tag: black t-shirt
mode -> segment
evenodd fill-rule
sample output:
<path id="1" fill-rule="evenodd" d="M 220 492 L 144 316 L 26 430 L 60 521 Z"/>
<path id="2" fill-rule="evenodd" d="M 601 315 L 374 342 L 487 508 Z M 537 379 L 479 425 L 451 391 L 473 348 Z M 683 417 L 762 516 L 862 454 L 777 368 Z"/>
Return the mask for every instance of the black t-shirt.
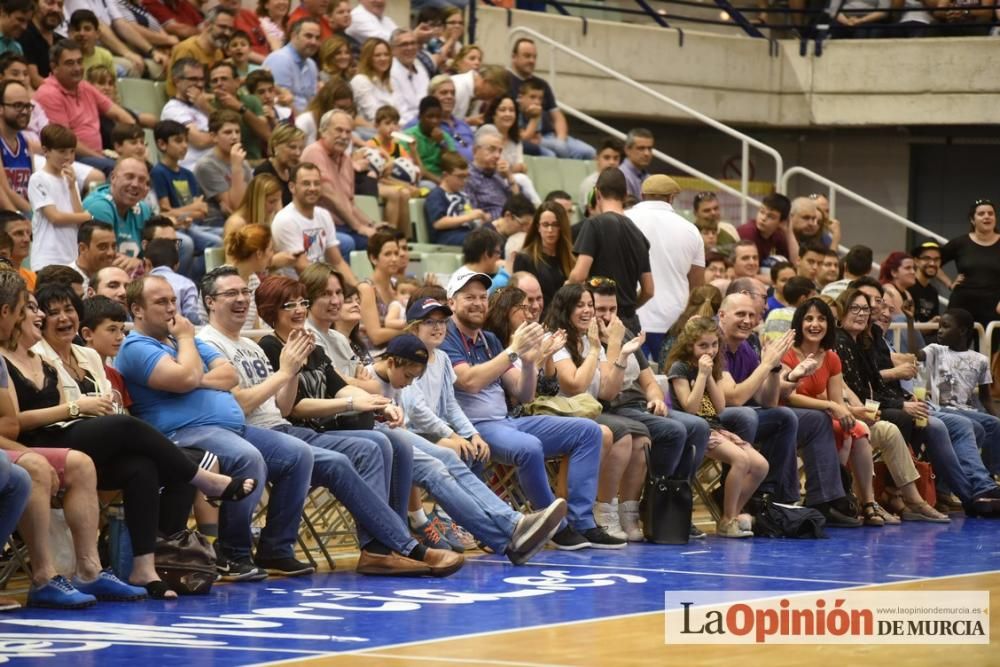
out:
<path id="1" fill-rule="evenodd" d="M 304 399 L 333 399 L 347 383 L 336 371 L 323 349 L 318 345 L 310 355 L 299 374 L 297 395 L 295 400 L 296 404 Z M 351 416 L 346 420 L 347 415 L 301 419 L 290 417 L 290 421 L 298 425 L 320 431 L 344 429 L 372 429 L 374 424 L 373 415 L 369 412 Z M 274 335 L 263 336 L 258 343 L 268 357 L 274 371 L 280 370 L 280 358 L 284 343 Z"/>
<path id="2" fill-rule="evenodd" d="M 928 322 L 940 314 L 940 309 L 939 294 L 931 281 L 925 286 L 917 282 L 907 290 L 914 301 L 914 318 L 916 322 Z"/>
<path id="3" fill-rule="evenodd" d="M 605 277 L 615 280 L 620 315 L 631 318 L 635 315 L 637 300 L 637 286 L 640 276 L 651 271 L 649 259 L 650 244 L 644 235 L 630 219 L 617 213 L 603 213 L 584 220 L 574 247 L 575 254 L 591 256 L 593 260 L 589 275 Z"/>
<path id="4" fill-rule="evenodd" d="M 50 73 L 50 45 L 41 34 L 33 21 L 29 21 L 28 26 L 17 41 L 21 45 L 25 59 L 31 64 L 35 64 L 41 77 L 46 78 Z M 53 38 L 53 44 L 67 38 L 55 32 Z"/>
<path id="5" fill-rule="evenodd" d="M 287 181 L 285 181 L 279 176 L 270 160 L 266 159 L 253 170 L 253 175 L 266 174 L 273 175 L 279 182 L 281 186 L 282 196 L 282 202 L 285 207 L 292 202 L 292 197 Z"/>
<path id="6" fill-rule="evenodd" d="M 565 282 L 567 277 L 564 272 L 557 257 L 543 254 L 541 263 L 537 265 L 529 255 L 523 252 L 515 254 L 513 267 L 515 272 L 524 271 L 531 273 L 538 279 L 544 298 L 544 306 L 543 317 L 553 299 L 555 294 Z"/>
<path id="7" fill-rule="evenodd" d="M 975 242 L 966 234 L 950 241 L 941 250 L 941 266 L 945 265 L 951 261 L 955 261 L 958 273 L 964 274 L 964 279 L 959 289 L 980 291 L 991 293 L 997 292 L 1000 288 L 1000 240 L 989 246 L 982 246 Z"/>

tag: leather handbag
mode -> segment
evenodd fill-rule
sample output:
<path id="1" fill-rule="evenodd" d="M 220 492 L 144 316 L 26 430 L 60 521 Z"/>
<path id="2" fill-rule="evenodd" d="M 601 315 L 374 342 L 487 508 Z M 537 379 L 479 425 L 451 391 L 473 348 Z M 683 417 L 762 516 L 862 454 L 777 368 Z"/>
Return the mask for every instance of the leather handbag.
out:
<path id="1" fill-rule="evenodd" d="M 645 486 L 641 506 L 643 532 L 647 541 L 658 544 L 687 544 L 690 538 L 691 520 L 693 508 L 693 499 L 690 481 L 686 479 L 677 479 L 655 474 L 650 455 L 649 446 L 645 449 L 649 473 Z"/>
<path id="2" fill-rule="evenodd" d="M 204 535 L 195 530 L 184 529 L 166 538 L 158 538 L 155 551 L 155 569 L 165 584 L 181 595 L 200 595 L 209 593 L 216 578 L 216 556 L 213 546 Z"/>
<path id="3" fill-rule="evenodd" d="M 914 482 L 918 492 L 925 502 L 933 507 L 937 504 L 936 485 L 936 476 L 930 463 L 925 461 L 914 459 L 913 463 L 920 477 Z M 895 483 L 890 474 L 885 462 L 879 461 L 874 464 L 874 475 L 873 486 L 875 498 L 881 498 L 887 487 L 894 487 Z"/>

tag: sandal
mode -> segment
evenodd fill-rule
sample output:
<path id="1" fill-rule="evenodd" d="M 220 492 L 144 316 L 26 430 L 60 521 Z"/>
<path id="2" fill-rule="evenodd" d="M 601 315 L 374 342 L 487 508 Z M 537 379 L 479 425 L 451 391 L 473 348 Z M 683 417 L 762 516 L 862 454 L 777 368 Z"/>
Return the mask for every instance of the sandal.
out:
<path id="1" fill-rule="evenodd" d="M 902 519 L 909 521 L 920 521 L 940 523 L 949 523 L 950 519 L 947 515 L 940 512 L 933 508 L 927 502 L 923 501 L 916 504 L 906 504 L 906 508 L 902 513 Z"/>
<path id="2" fill-rule="evenodd" d="M 248 478 L 233 478 L 221 494 L 217 496 L 205 497 L 210 505 L 216 508 L 220 506 L 221 502 L 235 502 L 241 500 L 251 494 L 256 488 L 257 483 L 255 479 L 249 479 L 253 483 L 249 492 L 243 487 Z"/>
<path id="3" fill-rule="evenodd" d="M 902 523 L 901 518 L 896 514 L 889 511 L 876 502 L 875 504 L 874 502 L 876 514 L 882 518 L 885 525 L 898 525 Z"/>
<path id="4" fill-rule="evenodd" d="M 882 527 L 885 525 L 885 521 L 883 517 L 879 515 L 877 509 L 878 505 L 874 502 L 863 503 L 863 518 L 865 526 Z"/>
<path id="5" fill-rule="evenodd" d="M 154 580 L 140 585 L 145 588 L 150 599 L 163 600 L 176 600 L 178 597 L 177 593 L 161 580 Z M 168 594 L 173 593 L 173 595 Z"/>
<path id="6" fill-rule="evenodd" d="M 882 497 L 882 502 L 885 509 L 898 516 L 902 514 L 906 509 L 906 505 L 902 498 L 901 494 L 897 491 L 891 492 L 887 490 Z"/>

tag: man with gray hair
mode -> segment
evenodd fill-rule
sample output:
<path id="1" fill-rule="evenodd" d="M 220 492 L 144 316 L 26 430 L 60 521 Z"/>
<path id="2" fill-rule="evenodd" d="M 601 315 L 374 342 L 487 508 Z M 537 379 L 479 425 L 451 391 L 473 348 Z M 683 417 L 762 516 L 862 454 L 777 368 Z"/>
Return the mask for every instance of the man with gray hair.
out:
<path id="1" fill-rule="evenodd" d="M 482 129 L 476 133 L 473 160 L 466 183 L 465 190 L 469 197 L 473 208 L 482 210 L 488 214 L 491 220 L 497 220 L 502 216 L 505 203 L 511 194 L 520 192 L 519 186 L 515 183 L 510 164 L 501 157 L 504 140 L 496 129 L 487 127 Z"/>
<path id="2" fill-rule="evenodd" d="M 654 136 L 650 130 L 643 128 L 632 128 L 626 137 L 625 150 L 626 158 L 621 164 L 619 168 L 625 176 L 629 195 L 633 197 L 638 201 L 642 201 L 642 184 L 649 175 L 647 170 L 652 160 L 654 145 Z"/>
<path id="3" fill-rule="evenodd" d="M 303 150 L 300 161 L 315 164 L 321 174 L 321 194 L 319 205 L 326 209 L 334 216 L 337 227 L 337 237 L 341 243 L 340 253 L 348 258 L 351 251 L 367 249 L 367 239 L 375 233 L 376 224 L 358 208 L 355 202 L 355 170 L 350 152 L 354 120 L 350 113 L 335 109 L 324 114 L 320 120 L 318 139 Z"/>
<path id="4" fill-rule="evenodd" d="M 790 261 L 797 265 L 800 258 L 800 246 L 811 245 L 817 247 L 828 247 L 829 243 L 824 241 L 822 226 L 820 222 L 820 213 L 815 201 L 808 197 L 798 197 L 792 200 L 789 215 L 789 223 L 793 233 L 789 239 L 789 247 Z"/>
<path id="5" fill-rule="evenodd" d="M 289 29 L 289 42 L 280 49 L 271 53 L 264 61 L 262 67 L 271 71 L 276 85 L 291 91 L 293 95 L 293 106 L 296 113 L 303 113 L 310 100 L 316 95 L 318 84 L 318 68 L 312 57 L 317 53 L 321 40 L 321 26 L 315 19 L 303 18 L 294 22 Z"/>
<path id="6" fill-rule="evenodd" d="M 431 75 L 417 56 L 420 47 L 414 32 L 406 29 L 398 29 L 393 33 L 391 43 L 394 60 L 390 71 L 392 88 L 396 99 L 396 107 L 400 114 L 400 125 L 405 126 L 417 118 L 420 101 L 426 94 Z"/>

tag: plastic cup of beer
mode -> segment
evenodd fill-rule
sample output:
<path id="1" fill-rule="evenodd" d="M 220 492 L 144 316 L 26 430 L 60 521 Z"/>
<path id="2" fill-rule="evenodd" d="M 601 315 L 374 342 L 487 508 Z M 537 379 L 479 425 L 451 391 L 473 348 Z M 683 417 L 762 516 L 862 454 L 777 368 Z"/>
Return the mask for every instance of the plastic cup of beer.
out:
<path id="1" fill-rule="evenodd" d="M 922 402 L 926 400 L 926 387 L 914 387 L 913 391 L 914 399 L 917 401 Z M 914 420 L 915 425 L 922 428 L 927 426 L 927 419 L 924 417 L 919 417 Z"/>
<path id="2" fill-rule="evenodd" d="M 880 402 L 871 399 L 865 400 L 865 407 L 868 418 L 873 421 L 876 420 L 877 416 L 880 406 Z"/>

